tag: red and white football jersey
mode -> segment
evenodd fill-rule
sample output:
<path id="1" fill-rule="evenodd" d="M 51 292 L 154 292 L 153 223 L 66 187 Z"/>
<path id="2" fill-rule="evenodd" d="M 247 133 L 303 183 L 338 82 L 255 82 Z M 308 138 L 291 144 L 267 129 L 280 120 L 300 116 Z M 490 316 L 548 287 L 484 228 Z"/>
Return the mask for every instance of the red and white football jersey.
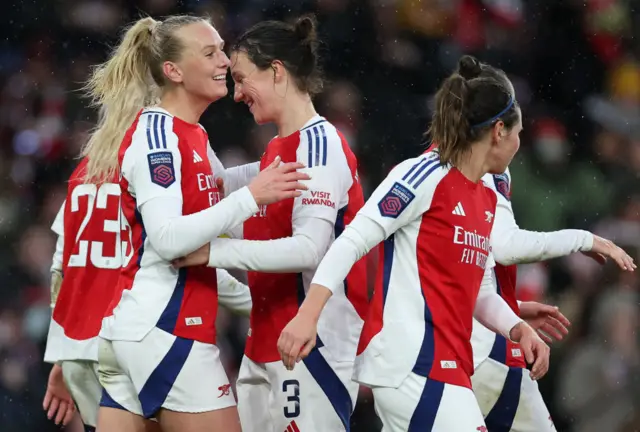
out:
<path id="1" fill-rule="evenodd" d="M 181 200 L 183 216 L 196 213 L 215 205 L 220 199 L 209 159 L 209 146 L 207 134 L 200 125 L 187 123 L 159 108 L 149 108 L 141 111 L 125 136 L 119 152 L 121 200 L 124 219 L 131 228 L 133 249 L 133 257 L 123 268 L 116 295 L 104 320 L 101 335 L 107 339 L 139 341 L 155 326 L 177 336 L 206 343 L 216 343 L 215 323 L 218 305 L 216 269 L 203 266 L 175 269 L 170 262 L 162 258 L 148 239 L 139 209 L 147 202 L 158 197 L 173 197 Z"/>
<path id="2" fill-rule="evenodd" d="M 354 221 L 354 227 L 360 217 L 366 218 L 382 228 L 385 240 L 382 246 L 374 296 L 362 333 L 356 361 L 354 377 L 359 383 L 376 386 L 398 387 L 410 372 L 441 382 L 468 387 L 474 368 L 470 341 L 475 305 L 485 268 L 490 260 L 490 237 L 497 200 L 495 193 L 481 182 L 473 183 L 454 167 L 442 165 L 436 152 L 428 151 L 419 157 L 407 160 L 396 166 L 371 196 Z"/>
<path id="3" fill-rule="evenodd" d="M 300 197 L 261 207 L 259 213 L 244 223 L 244 239 L 249 240 L 271 240 L 289 237 L 295 234 L 299 221 L 305 218 L 321 218 L 334 225 L 333 239 L 339 236 L 364 204 L 363 194 L 357 172 L 357 161 L 344 137 L 333 125 L 320 116 L 315 116 L 300 130 L 286 137 L 276 137 L 269 143 L 261 161 L 261 170 L 270 165 L 276 156 L 280 156 L 283 162 L 303 162 L 306 166 L 305 172 L 310 173 L 311 179 L 305 183 L 309 188 Z M 255 362 L 264 363 L 281 361 L 277 348 L 277 341 L 286 324 L 295 316 L 312 279 L 315 269 L 299 273 L 280 273 L 248 272 L 248 280 L 253 302 L 250 331 L 246 343 L 245 355 Z M 318 325 L 318 337 L 337 360 L 353 360 L 368 304 L 366 276 L 366 258 L 355 264 L 344 281 L 342 288 L 336 292 L 322 312 Z"/>
<path id="4" fill-rule="evenodd" d="M 120 188 L 115 178 L 100 185 L 85 183 L 84 178 L 87 162 L 85 157 L 70 176 L 66 200 L 51 229 L 63 239 L 62 271 L 64 276 L 52 315 L 44 361 L 51 362 L 66 360 L 97 360 L 97 337 L 101 327 L 102 318 L 116 291 L 122 260 L 131 258 L 132 252 L 129 243 L 121 241 Z"/>

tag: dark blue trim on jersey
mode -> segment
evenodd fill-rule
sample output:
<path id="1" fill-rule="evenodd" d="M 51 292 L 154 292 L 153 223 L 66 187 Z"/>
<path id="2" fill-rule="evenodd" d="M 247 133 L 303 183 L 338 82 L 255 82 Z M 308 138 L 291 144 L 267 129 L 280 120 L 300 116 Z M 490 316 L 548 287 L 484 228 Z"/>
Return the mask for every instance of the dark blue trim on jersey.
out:
<path id="1" fill-rule="evenodd" d="M 147 116 L 146 119 L 147 119 L 146 130 L 147 140 L 149 149 L 153 151 L 153 141 L 151 135 L 151 120 L 152 120 L 151 116 Z"/>
<path id="2" fill-rule="evenodd" d="M 158 134 L 158 121 L 160 117 L 161 116 L 155 115 L 154 114 L 153 129 L 154 129 L 155 147 L 156 149 L 160 149 L 160 140 Z"/>
<path id="3" fill-rule="evenodd" d="M 424 310 L 425 332 L 418 356 L 412 372 L 420 376 L 428 377 L 431 371 L 433 365 L 435 350 L 435 344 L 433 320 L 431 311 L 422 287 L 420 284 L 419 289 L 424 301 L 425 308 Z"/>
<path id="4" fill-rule="evenodd" d="M 327 162 L 327 147 L 328 149 L 326 130 L 325 132 L 324 126 L 320 125 L 319 127 L 312 127 L 305 128 L 308 144 L 308 159 L 307 167 L 310 168 L 316 166 L 326 166 Z"/>
<path id="5" fill-rule="evenodd" d="M 322 123 L 327 122 L 327 120 L 323 119 L 321 119 L 314 123 L 301 129 L 301 131 L 308 130 L 308 129 L 318 125 Z"/>
<path id="6" fill-rule="evenodd" d="M 411 418 L 407 432 L 425 432 L 432 431 L 444 391 L 444 383 L 437 381 L 427 379 L 418 403 Z"/>
<path id="7" fill-rule="evenodd" d="M 106 407 L 128 411 L 128 410 L 121 405 L 112 398 L 104 388 L 102 390 L 102 394 L 99 406 Z"/>
<path id="8" fill-rule="evenodd" d="M 311 351 L 308 357 L 303 360 L 306 367 L 318 384 L 329 400 L 345 428 L 346 432 L 350 432 L 350 418 L 353 411 L 353 404 L 349 393 L 346 387 L 320 352 L 319 348 L 324 345 L 318 336 L 317 338 L 317 344 Z"/>
<path id="9" fill-rule="evenodd" d="M 162 116 L 160 122 L 160 128 L 162 140 L 162 148 L 167 149 L 167 143 L 165 129 L 165 122 L 166 116 Z"/>
<path id="10" fill-rule="evenodd" d="M 524 369 L 517 367 L 510 367 L 505 380 L 502 391 L 495 404 L 485 419 L 485 423 L 489 432 L 509 432 L 513 424 L 516 414 L 520 399 L 521 385 Z"/>
<path id="11" fill-rule="evenodd" d="M 506 364 L 507 344 L 506 338 L 504 336 L 496 334 L 494 343 L 491 351 L 488 357 L 502 364 Z"/>
<path id="12" fill-rule="evenodd" d="M 310 353 L 308 357 L 303 360 L 305 365 L 311 374 L 328 398 L 342 422 L 347 432 L 350 432 L 350 418 L 353 411 L 353 404 L 349 392 L 343 383 L 322 355 L 319 350 L 324 344 L 318 335 L 316 337 L 316 344 Z M 298 273 L 297 279 L 298 304 L 301 305 L 306 296 L 304 288 L 302 273 Z"/>
<path id="13" fill-rule="evenodd" d="M 320 142 L 319 129 L 316 127 L 312 129 L 315 137 L 314 145 L 315 147 L 315 166 L 321 165 L 320 164 L 320 155 L 321 151 L 320 146 Z"/>
<path id="14" fill-rule="evenodd" d="M 172 334 L 175 330 L 183 299 L 187 276 L 187 268 L 182 268 L 178 270 L 178 277 L 171 297 L 167 305 L 161 315 L 156 325 L 156 327 L 169 333 Z"/>
<path id="15" fill-rule="evenodd" d="M 319 126 L 322 136 L 323 142 L 322 161 L 322 165 L 325 166 L 327 165 L 327 137 L 325 129 L 323 125 Z"/>
<path id="16" fill-rule="evenodd" d="M 96 427 L 87 425 L 84 425 L 84 432 L 96 432 Z"/>
<path id="17" fill-rule="evenodd" d="M 308 160 L 307 167 L 312 167 L 312 151 L 313 153 L 312 139 L 311 130 L 307 129 L 306 134 L 307 134 L 308 146 Z"/>
<path id="18" fill-rule="evenodd" d="M 395 245 L 394 244 L 394 238 L 395 234 L 393 234 L 383 242 L 383 278 L 382 285 L 383 307 L 383 311 L 385 306 L 389 287 L 390 279 L 393 263 Z"/>
<path id="19" fill-rule="evenodd" d="M 420 186 L 420 185 L 429 175 L 442 166 L 439 162 L 438 158 L 426 157 L 421 159 L 411 167 L 407 173 L 402 178 L 402 180 L 407 182 L 407 184 L 415 189 Z"/>
<path id="20" fill-rule="evenodd" d="M 418 188 L 423 181 L 432 173 L 437 169 L 442 167 L 443 165 L 439 163 L 430 168 L 413 186 L 414 188 Z"/>
<path id="21" fill-rule="evenodd" d="M 134 214 L 137 221 L 141 226 L 142 227 L 141 238 L 141 244 L 139 248 L 138 249 L 138 254 L 137 265 L 139 269 L 141 267 L 141 263 L 142 257 L 144 253 L 144 246 L 147 236 L 147 235 L 142 218 L 141 213 L 136 209 L 134 210 Z"/>
<path id="22" fill-rule="evenodd" d="M 168 352 L 153 371 L 143 386 L 138 395 L 142 408 L 144 418 L 150 418 L 154 416 L 162 406 L 165 401 L 188 357 L 195 341 L 177 337 Z"/>

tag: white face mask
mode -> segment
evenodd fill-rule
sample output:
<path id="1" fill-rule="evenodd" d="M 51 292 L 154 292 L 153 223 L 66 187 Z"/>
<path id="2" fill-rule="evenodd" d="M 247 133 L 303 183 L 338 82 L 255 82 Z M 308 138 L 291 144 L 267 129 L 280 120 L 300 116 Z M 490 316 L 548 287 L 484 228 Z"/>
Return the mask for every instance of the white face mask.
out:
<path id="1" fill-rule="evenodd" d="M 560 138 L 550 137 L 543 137 L 534 141 L 534 149 L 541 161 L 548 163 L 561 163 L 567 161 L 569 154 L 569 149 L 566 141 Z"/>

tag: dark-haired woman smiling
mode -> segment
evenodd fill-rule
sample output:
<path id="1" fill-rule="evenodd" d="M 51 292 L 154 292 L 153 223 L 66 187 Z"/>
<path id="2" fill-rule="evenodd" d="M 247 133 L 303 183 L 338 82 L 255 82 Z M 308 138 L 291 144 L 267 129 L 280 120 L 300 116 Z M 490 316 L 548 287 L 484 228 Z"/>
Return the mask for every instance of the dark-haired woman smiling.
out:
<path id="1" fill-rule="evenodd" d="M 207 263 L 213 267 L 249 270 L 249 284 L 253 301 L 251 324 L 237 386 L 239 410 L 243 431 L 349 431 L 349 422 L 359 387 L 351 379 L 358 340 L 366 313 L 367 302 L 365 260 L 356 263 L 342 282 L 343 288 L 335 293 L 319 320 L 317 346 L 304 361 L 293 370 L 286 369 L 277 348 L 277 340 L 284 327 L 297 313 L 316 268 L 330 245 L 365 203 L 357 174 L 357 162 L 344 137 L 334 126 L 317 114 L 311 98 L 323 88 L 318 63 L 315 20 L 304 16 L 294 24 L 272 21 L 259 23 L 240 37 L 231 51 L 231 70 L 235 85 L 234 99 L 247 105 L 257 124 L 275 123 L 279 134 L 270 141 L 261 160 L 261 169 L 265 168 L 279 155 L 283 162 L 296 161 L 304 163 L 311 180 L 306 183 L 308 189 L 301 197 L 284 201 L 279 205 L 261 207 L 259 213 L 244 224 L 244 240 L 220 239 L 180 261 L 177 265 L 195 265 Z"/>

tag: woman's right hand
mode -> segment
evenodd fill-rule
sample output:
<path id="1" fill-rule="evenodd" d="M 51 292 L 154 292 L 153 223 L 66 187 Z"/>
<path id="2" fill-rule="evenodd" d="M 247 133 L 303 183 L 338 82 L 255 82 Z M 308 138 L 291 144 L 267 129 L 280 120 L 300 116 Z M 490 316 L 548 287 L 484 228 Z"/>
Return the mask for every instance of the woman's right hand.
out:
<path id="1" fill-rule="evenodd" d="M 256 176 L 251 182 L 248 187 L 258 205 L 265 205 L 300 196 L 303 190 L 307 190 L 306 186 L 299 181 L 310 180 L 310 175 L 296 171 L 306 166 L 298 162 L 285 163 L 281 164 L 281 159 L 278 155 L 273 162 Z"/>
<path id="2" fill-rule="evenodd" d="M 634 271 L 637 267 L 632 258 L 621 248 L 611 241 L 593 234 L 594 240 L 592 250 L 582 253 L 592 258 L 601 264 L 605 263 L 607 258 L 611 258 L 622 270 L 629 271 Z"/>

